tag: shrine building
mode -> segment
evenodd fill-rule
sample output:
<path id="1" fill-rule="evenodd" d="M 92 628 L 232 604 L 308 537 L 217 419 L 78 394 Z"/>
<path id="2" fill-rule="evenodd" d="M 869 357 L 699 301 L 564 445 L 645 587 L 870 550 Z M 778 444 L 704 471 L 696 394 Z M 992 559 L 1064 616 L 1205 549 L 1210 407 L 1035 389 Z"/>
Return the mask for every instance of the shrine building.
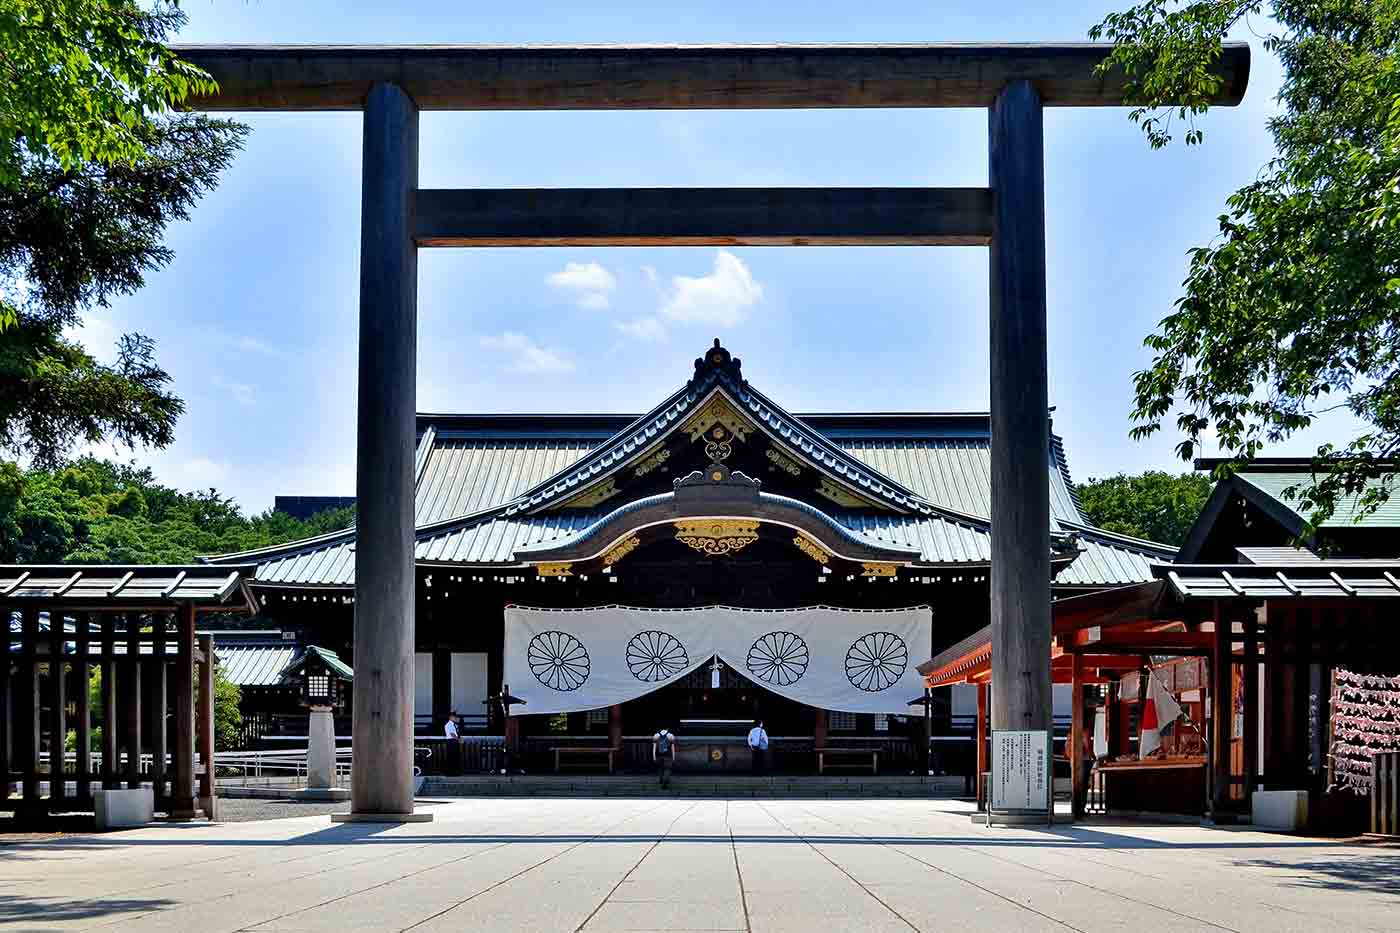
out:
<path id="1" fill-rule="evenodd" d="M 976 688 L 942 688 L 927 696 L 916 666 L 989 624 L 990 421 L 986 413 L 793 413 L 749 382 L 739 360 L 715 340 L 677 391 L 643 414 L 421 414 L 417 417 L 415 730 L 421 737 L 440 736 L 449 711 L 461 713 L 464 734 L 507 737 L 523 763 L 542 769 L 556 764 L 549 751 L 571 745 L 617 749 L 619 769 L 649 761 L 649 736 L 663 724 L 683 736 L 712 736 L 714 749 L 694 767 L 738 767 L 721 738 L 739 736 L 760 716 L 774 740 L 774 766 L 798 772 L 817 768 L 812 751 L 833 742 L 882 751 L 881 770 L 920 767 L 930 732 L 936 753 L 959 758 L 955 737 L 970 730 Z M 265 624 L 353 659 L 355 528 L 320 537 L 206 560 L 213 564 L 255 565 L 250 586 Z M 1050 540 L 1023 544 L 1050 549 L 1056 598 L 1152 581 L 1151 563 L 1172 560 L 1175 549 L 1090 526 L 1077 500 L 1062 439 L 1051 431 L 1044 447 L 1052 520 Z"/>

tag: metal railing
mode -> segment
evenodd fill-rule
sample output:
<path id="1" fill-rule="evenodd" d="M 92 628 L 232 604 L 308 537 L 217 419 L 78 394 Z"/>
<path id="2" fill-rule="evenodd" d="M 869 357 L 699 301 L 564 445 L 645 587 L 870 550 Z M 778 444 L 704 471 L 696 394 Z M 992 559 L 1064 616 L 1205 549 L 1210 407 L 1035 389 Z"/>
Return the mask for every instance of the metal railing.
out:
<path id="1" fill-rule="evenodd" d="M 224 776 L 237 775 L 246 780 L 250 779 L 267 783 L 274 783 L 284 779 L 287 784 L 305 780 L 307 772 L 307 749 L 286 749 L 216 752 L 215 765 Z M 352 761 L 352 749 L 348 747 L 336 748 L 336 775 L 338 780 L 349 781 Z"/>

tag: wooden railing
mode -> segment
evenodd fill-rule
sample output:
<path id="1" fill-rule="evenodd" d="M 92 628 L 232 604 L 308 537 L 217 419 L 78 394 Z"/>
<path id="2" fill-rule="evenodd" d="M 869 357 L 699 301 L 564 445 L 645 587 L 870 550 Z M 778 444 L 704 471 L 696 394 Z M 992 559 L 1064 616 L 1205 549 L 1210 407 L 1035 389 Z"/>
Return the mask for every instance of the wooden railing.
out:
<path id="1" fill-rule="evenodd" d="M 1370 793 L 1371 813 L 1371 833 L 1387 835 L 1400 835 L 1400 752 L 1382 752 L 1373 756 Z"/>

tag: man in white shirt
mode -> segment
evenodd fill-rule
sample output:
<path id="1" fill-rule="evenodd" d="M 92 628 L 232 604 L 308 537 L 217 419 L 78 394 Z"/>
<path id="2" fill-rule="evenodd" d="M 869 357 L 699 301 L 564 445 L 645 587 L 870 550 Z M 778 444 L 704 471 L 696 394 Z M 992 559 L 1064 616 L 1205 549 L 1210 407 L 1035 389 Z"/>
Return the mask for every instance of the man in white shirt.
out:
<path id="1" fill-rule="evenodd" d="M 769 737 L 766 731 L 762 720 L 756 720 L 748 735 L 747 743 L 752 753 L 753 770 L 754 774 L 762 774 L 766 769 L 766 761 L 769 744 Z"/>
<path id="2" fill-rule="evenodd" d="M 459 716 L 455 710 L 450 712 L 445 725 L 445 737 L 454 740 L 459 738 L 459 726 L 458 728 Z"/>

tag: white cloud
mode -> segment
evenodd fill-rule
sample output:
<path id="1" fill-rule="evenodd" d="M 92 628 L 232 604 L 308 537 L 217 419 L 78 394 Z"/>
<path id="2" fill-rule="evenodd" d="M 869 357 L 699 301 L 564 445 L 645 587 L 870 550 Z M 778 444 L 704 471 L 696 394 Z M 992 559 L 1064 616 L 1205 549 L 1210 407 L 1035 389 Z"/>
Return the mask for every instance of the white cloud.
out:
<path id="1" fill-rule="evenodd" d="M 548 276 L 547 281 L 550 286 L 562 292 L 572 295 L 579 306 L 588 310 L 604 310 L 610 305 L 609 294 L 616 288 L 616 279 L 610 271 L 596 262 L 582 263 L 568 262 L 563 269 Z"/>
<path id="2" fill-rule="evenodd" d="M 255 354 L 273 358 L 285 358 L 289 355 L 284 351 L 256 338 L 244 335 L 245 336 L 227 337 L 221 338 L 223 342 L 242 352 Z"/>
<path id="3" fill-rule="evenodd" d="M 226 484 L 232 472 L 231 466 L 227 463 L 215 461 L 206 457 L 198 456 L 193 458 L 178 460 L 173 459 L 161 465 L 157 474 L 161 482 L 183 491 L 219 488 L 220 492 L 227 494 Z"/>
<path id="4" fill-rule="evenodd" d="M 761 284 L 755 280 L 746 264 L 735 255 L 720 249 L 716 254 L 713 271 L 704 277 L 673 276 L 671 286 L 671 292 L 660 311 L 671 320 L 714 324 L 723 327 L 734 327 L 746 317 L 746 311 L 762 299 L 763 291 Z"/>
<path id="5" fill-rule="evenodd" d="M 499 352 L 508 359 L 506 368 L 514 372 L 527 373 L 556 373 L 572 371 L 576 365 L 561 351 L 541 346 L 525 335 L 513 332 L 505 332 L 498 336 L 480 336 L 480 345 L 483 349 Z"/>
<path id="6" fill-rule="evenodd" d="M 644 317 L 628 322 L 617 322 L 613 325 L 620 333 L 641 341 L 654 342 L 666 339 L 666 329 L 662 322 L 654 317 Z"/>
<path id="7" fill-rule="evenodd" d="M 256 391 L 253 385 L 236 382 L 232 383 L 219 383 L 222 387 L 228 391 L 235 401 L 242 405 L 252 405 L 256 399 Z"/>
<path id="8" fill-rule="evenodd" d="M 65 337 L 78 343 L 98 362 L 107 365 L 112 365 L 117 359 L 117 332 L 110 319 L 97 313 L 90 312 L 84 315 L 81 321 L 77 326 L 66 328 L 63 333 Z"/>

